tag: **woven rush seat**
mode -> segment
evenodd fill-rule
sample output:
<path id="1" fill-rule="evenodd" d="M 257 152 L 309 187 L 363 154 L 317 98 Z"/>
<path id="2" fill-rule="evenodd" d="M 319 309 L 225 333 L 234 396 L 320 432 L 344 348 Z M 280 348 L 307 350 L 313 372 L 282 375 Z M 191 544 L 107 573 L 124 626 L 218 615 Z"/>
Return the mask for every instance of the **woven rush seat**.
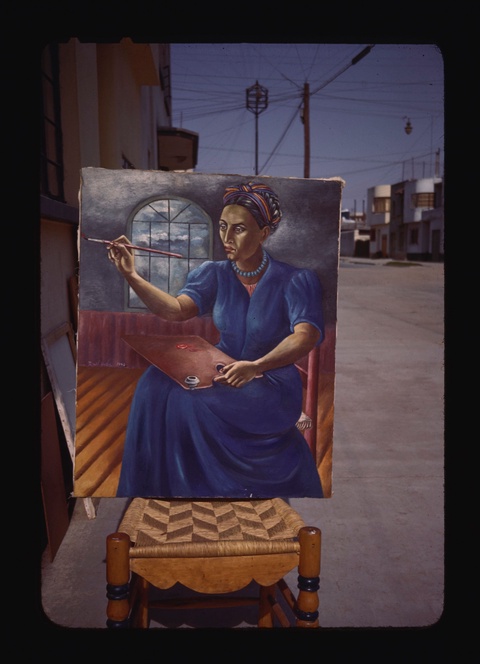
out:
<path id="1" fill-rule="evenodd" d="M 134 545 L 130 550 L 130 557 L 176 557 L 240 555 L 267 553 L 299 552 L 298 532 L 305 524 L 299 515 L 287 503 L 279 499 L 250 501 L 204 501 L 192 502 L 184 500 L 173 501 L 137 498 L 133 500 L 120 525 L 119 530 L 128 534 Z"/>
<path id="2" fill-rule="evenodd" d="M 318 627 L 318 600 L 321 536 L 319 529 L 306 526 L 299 514 L 281 498 L 246 501 L 227 501 L 223 500 L 199 501 L 134 498 L 127 509 L 117 531 L 107 537 L 107 627 L 148 627 L 150 620 L 149 609 L 205 608 L 222 606 L 229 607 L 255 603 L 259 606 L 258 627 L 273 627 L 277 621 L 281 626 Z M 152 600 L 149 591 L 152 586 L 163 591 L 172 588 L 177 583 L 203 596 L 202 600 L 196 597 L 180 602 L 176 599 Z M 293 595 L 283 576 L 298 567 L 298 598 Z M 259 586 L 259 594 L 254 597 L 235 598 L 231 595 L 246 588 L 253 581 Z M 293 617 L 289 619 L 285 613 L 285 607 Z"/>

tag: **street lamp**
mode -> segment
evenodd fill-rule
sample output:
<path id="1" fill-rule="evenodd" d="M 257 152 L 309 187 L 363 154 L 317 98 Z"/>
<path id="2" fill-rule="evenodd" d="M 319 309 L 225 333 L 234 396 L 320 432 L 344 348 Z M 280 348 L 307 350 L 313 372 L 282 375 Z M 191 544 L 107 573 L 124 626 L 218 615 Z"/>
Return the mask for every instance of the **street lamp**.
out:
<path id="1" fill-rule="evenodd" d="M 406 120 L 406 124 L 404 128 L 406 134 L 409 135 L 412 131 L 413 127 L 412 126 L 409 118 L 405 116 L 404 117 L 403 119 Z"/>
<path id="2" fill-rule="evenodd" d="M 260 86 L 257 79 L 256 84 L 246 89 L 246 109 L 255 114 L 255 175 L 258 175 L 258 117 L 268 106 L 268 90 L 262 86 Z"/>

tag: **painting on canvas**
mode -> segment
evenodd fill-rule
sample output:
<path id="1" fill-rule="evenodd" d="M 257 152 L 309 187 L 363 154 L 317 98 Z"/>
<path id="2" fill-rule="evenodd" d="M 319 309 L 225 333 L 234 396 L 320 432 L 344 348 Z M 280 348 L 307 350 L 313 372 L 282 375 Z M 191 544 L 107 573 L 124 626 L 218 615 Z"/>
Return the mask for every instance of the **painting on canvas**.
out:
<path id="1" fill-rule="evenodd" d="M 338 268 L 342 180 L 309 179 L 87 168 L 81 170 L 79 249 L 79 290 L 74 479 L 75 497 L 146 496 L 168 498 L 197 498 L 330 497 L 332 493 L 332 463 Z"/>

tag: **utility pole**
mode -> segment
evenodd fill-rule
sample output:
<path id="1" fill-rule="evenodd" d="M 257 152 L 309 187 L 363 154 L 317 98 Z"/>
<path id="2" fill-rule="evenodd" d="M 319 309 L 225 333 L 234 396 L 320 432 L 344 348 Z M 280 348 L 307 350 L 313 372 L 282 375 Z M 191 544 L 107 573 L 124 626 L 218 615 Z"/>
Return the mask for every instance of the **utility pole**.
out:
<path id="1" fill-rule="evenodd" d="M 255 114 L 255 175 L 258 175 L 258 116 L 268 107 L 268 90 L 260 85 L 257 79 L 256 84 L 246 89 L 246 109 Z"/>
<path id="2" fill-rule="evenodd" d="M 304 177 L 309 179 L 310 175 L 310 123 L 309 102 L 310 96 L 316 93 L 322 89 L 350 67 L 356 64 L 367 55 L 368 55 L 374 46 L 373 44 L 367 46 L 358 54 L 344 67 L 337 73 L 317 88 L 311 93 L 310 92 L 308 83 L 304 83 L 302 110 L 301 119 L 304 125 Z"/>
<path id="3" fill-rule="evenodd" d="M 309 108 L 310 92 L 309 83 L 304 83 L 303 102 L 303 112 L 301 118 L 304 125 L 304 178 L 310 178 L 310 117 Z"/>

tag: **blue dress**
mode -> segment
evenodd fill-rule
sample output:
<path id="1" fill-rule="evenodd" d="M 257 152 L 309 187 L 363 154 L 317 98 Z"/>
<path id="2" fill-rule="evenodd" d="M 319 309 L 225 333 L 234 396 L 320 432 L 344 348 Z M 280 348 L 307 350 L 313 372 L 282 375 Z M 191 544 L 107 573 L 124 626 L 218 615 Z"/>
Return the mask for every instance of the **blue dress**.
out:
<path id="1" fill-rule="evenodd" d="M 302 406 L 302 386 L 298 369 L 292 364 L 269 371 L 238 389 L 218 383 L 209 388 L 186 390 L 154 366 L 148 368 L 138 382 L 130 411 L 117 496 L 131 496 L 177 498 L 229 498 L 250 499 L 272 497 L 323 497 L 321 483 L 314 459 L 304 438 L 296 427 Z M 269 257 L 268 267 L 251 296 L 235 275 L 229 261 L 208 261 L 192 271 L 180 293 L 189 295 L 198 307 L 200 315 L 211 313 L 221 337 L 217 347 L 237 360 L 255 360 L 273 349 L 301 322 L 309 322 L 321 331 L 320 343 L 324 336 L 321 283 L 314 271 L 292 267 Z"/>

